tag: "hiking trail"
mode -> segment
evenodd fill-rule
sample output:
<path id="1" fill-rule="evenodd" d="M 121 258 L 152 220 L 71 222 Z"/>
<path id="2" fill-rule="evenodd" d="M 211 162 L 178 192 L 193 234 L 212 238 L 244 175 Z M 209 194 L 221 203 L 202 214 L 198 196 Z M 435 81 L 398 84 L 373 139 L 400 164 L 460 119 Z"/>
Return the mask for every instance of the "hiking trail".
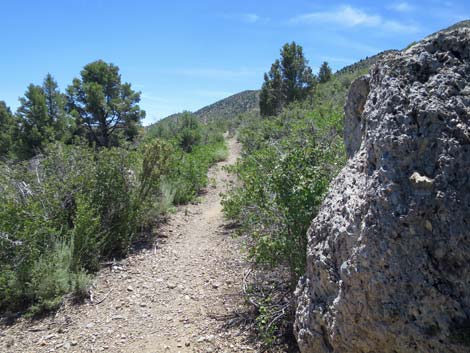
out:
<path id="1" fill-rule="evenodd" d="M 229 155 L 228 159 L 213 166 L 209 171 L 209 185 L 204 191 L 199 203 L 182 206 L 164 223 L 155 230 L 157 234 L 153 246 L 134 252 L 125 259 L 101 270 L 94 281 L 93 300 L 81 305 L 72 305 L 66 302 L 56 314 L 32 321 L 21 319 L 13 325 L 0 327 L 0 352 L 137 352 L 141 353 L 178 352 L 230 352 L 259 351 L 255 344 L 246 343 L 249 333 L 237 327 L 224 328 L 224 317 L 243 306 L 242 288 L 243 275 L 249 265 L 241 249 L 241 239 L 233 238 L 225 226 L 222 210 L 220 193 L 225 191 L 228 183 L 233 182 L 222 166 L 235 163 L 240 153 L 240 145 L 233 139 L 228 139 Z"/>

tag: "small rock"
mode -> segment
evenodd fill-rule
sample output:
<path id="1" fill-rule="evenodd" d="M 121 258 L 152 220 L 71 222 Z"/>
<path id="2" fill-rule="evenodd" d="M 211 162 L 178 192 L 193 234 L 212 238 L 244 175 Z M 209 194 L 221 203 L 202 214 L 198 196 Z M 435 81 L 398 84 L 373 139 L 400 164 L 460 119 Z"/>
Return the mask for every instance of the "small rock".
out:
<path id="1" fill-rule="evenodd" d="M 429 220 L 426 220 L 425 223 L 425 227 L 428 231 L 432 232 L 433 229 L 432 224 Z"/>
<path id="2" fill-rule="evenodd" d="M 415 185 L 423 187 L 430 187 L 433 185 L 434 181 L 434 180 L 426 176 L 423 176 L 418 173 L 419 172 L 414 172 L 410 177 L 410 181 L 414 183 Z"/>
<path id="3" fill-rule="evenodd" d="M 134 290 L 132 286 L 128 286 L 127 289 L 127 291 L 132 292 Z"/>

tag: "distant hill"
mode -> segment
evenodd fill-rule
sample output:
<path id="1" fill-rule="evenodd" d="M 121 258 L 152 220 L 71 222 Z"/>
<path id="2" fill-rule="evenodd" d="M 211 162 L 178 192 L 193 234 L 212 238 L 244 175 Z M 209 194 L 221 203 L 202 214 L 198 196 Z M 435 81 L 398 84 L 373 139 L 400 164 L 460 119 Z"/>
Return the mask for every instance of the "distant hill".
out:
<path id="1" fill-rule="evenodd" d="M 259 90 L 247 90 L 233 95 L 217 102 L 202 108 L 194 113 L 202 122 L 209 122 L 218 119 L 230 119 L 244 113 L 255 111 L 259 109 Z"/>
<path id="2" fill-rule="evenodd" d="M 335 75 L 339 75 L 358 72 L 362 71 L 366 71 L 379 60 L 384 56 L 390 53 L 398 51 L 396 50 L 386 50 L 370 57 L 367 57 L 353 64 L 344 67 L 336 72 Z"/>
<path id="3" fill-rule="evenodd" d="M 203 123 L 207 123 L 216 120 L 228 120 L 236 117 L 244 113 L 255 112 L 259 110 L 259 90 L 246 90 L 223 99 L 202 108 L 192 113 L 195 116 Z M 146 128 L 149 129 L 154 125 L 173 120 L 178 118 L 183 113 L 177 113 L 166 117 Z"/>

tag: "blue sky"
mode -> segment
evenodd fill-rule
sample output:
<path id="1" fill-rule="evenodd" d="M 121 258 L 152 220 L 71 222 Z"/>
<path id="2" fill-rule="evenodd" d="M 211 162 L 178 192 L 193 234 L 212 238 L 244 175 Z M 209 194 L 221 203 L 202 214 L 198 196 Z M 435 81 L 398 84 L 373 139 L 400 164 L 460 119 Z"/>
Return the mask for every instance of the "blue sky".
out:
<path id="1" fill-rule="evenodd" d="M 77 76 L 84 65 L 97 59 L 112 62 L 120 67 L 123 80 L 131 83 L 135 89 L 142 92 L 141 106 L 147 111 L 145 125 L 181 110 L 194 110 L 232 94 L 247 89 L 256 89 L 261 86 L 263 74 L 279 55 L 279 49 L 284 43 L 294 40 L 303 46 L 305 54 L 315 71 L 325 59 L 335 70 L 386 49 L 400 48 L 433 32 L 461 20 L 470 18 L 470 4 L 469 0 L 387 1 L 306 1 L 302 0 L 238 1 L 166 1 L 46 0 L 14 1 L 0 0 L 2 51 L 0 55 L 0 99 L 16 110 L 19 98 L 29 83 L 40 84 L 48 71 L 56 78 L 62 91 Z"/>

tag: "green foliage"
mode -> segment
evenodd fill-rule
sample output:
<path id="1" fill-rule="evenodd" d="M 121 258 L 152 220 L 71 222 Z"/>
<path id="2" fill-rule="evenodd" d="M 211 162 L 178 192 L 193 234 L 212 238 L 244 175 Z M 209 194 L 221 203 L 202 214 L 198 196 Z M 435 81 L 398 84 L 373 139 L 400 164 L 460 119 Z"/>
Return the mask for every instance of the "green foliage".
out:
<path id="1" fill-rule="evenodd" d="M 42 88 L 45 96 L 47 111 L 50 123 L 53 125 L 54 131 L 53 140 L 58 141 L 69 142 L 74 128 L 72 120 L 66 111 L 66 105 L 67 97 L 59 91 L 57 83 L 54 79 L 51 74 L 47 74 L 43 82 Z"/>
<path id="2" fill-rule="evenodd" d="M 174 155 L 173 162 L 167 181 L 172 185 L 175 192 L 174 199 L 174 204 L 184 204 L 194 199 L 198 194 L 208 183 L 207 170 L 213 164 L 227 157 L 227 149 L 224 141 L 197 146 L 190 154 L 183 151 L 176 151 Z"/>
<path id="3" fill-rule="evenodd" d="M 306 245 L 306 233 L 311 221 L 315 215 L 332 178 L 343 164 L 344 156 L 341 133 L 337 128 L 343 116 L 332 110 L 328 121 L 324 120 L 319 112 L 296 106 L 292 106 L 277 117 L 267 122 L 252 121 L 240 132 L 240 138 L 245 144 L 244 156 L 232 170 L 243 184 L 234 188 L 225 197 L 223 204 L 226 215 L 239 223 L 242 231 L 251 235 L 250 254 L 257 262 L 273 266 L 284 265 L 289 267 L 294 282 L 304 272 Z"/>
<path id="4" fill-rule="evenodd" d="M 239 181 L 223 197 L 222 203 L 225 216 L 233 221 L 240 233 L 249 236 L 246 244 L 249 255 L 263 276 L 255 281 L 252 287 L 256 288 L 256 324 L 260 336 L 268 347 L 277 344 L 292 329 L 293 305 L 289 300 L 299 277 L 305 272 L 307 245 L 307 232 L 312 220 L 316 215 L 332 180 L 345 163 L 346 159 L 343 143 L 343 108 L 350 83 L 363 72 L 350 71 L 333 75 L 327 82 L 318 84 L 306 99 L 289 104 L 276 116 L 266 119 L 255 116 L 245 116 L 239 121 L 238 138 L 243 145 L 242 158 L 229 170 L 237 176 Z M 270 288 L 268 279 L 271 275 L 280 286 Z"/>
<path id="5" fill-rule="evenodd" d="M 67 114 L 65 108 L 66 97 L 60 93 L 56 82 L 49 73 L 45 78 L 42 86 L 33 85 L 29 85 L 24 97 L 20 98 L 20 106 L 17 111 L 18 119 L 18 130 L 15 135 L 18 139 L 15 146 L 16 157 L 20 159 L 27 159 L 39 153 L 43 153 L 49 143 L 56 141 L 70 141 L 73 129 L 70 118 Z"/>
<path id="6" fill-rule="evenodd" d="M 56 308 L 62 301 L 63 295 L 70 293 L 78 299 L 86 297 L 92 274 L 98 270 L 102 261 L 126 256 L 138 234 L 144 232 L 163 214 L 169 211 L 174 205 L 194 200 L 207 182 L 207 171 L 210 165 L 227 157 L 227 151 L 222 133 L 226 127 L 225 123 L 204 124 L 192 114 L 186 112 L 173 122 L 159 126 L 145 137 L 139 146 L 124 142 L 134 142 L 140 131 L 140 120 L 145 114 L 139 107 L 140 93 L 134 92 L 129 83 L 121 83 L 118 66 L 99 61 L 84 66 L 80 79 L 75 79 L 65 95 L 60 92 L 56 82 L 49 73 L 41 86 L 30 84 L 15 117 L 4 103 L 0 102 L 0 262 L 0 313 L 28 310 L 33 315 Z"/>
<path id="7" fill-rule="evenodd" d="M 145 116 L 145 112 L 139 108 L 140 93 L 133 91 L 129 83 L 122 83 L 118 66 L 99 60 L 85 66 L 81 73 L 81 79 L 75 78 L 72 84 L 67 89 L 69 111 L 75 116 L 78 133 L 87 137 L 89 141 L 99 146 L 107 147 L 120 145 L 122 139 L 132 141 L 137 137 L 140 120 Z"/>
<path id="8" fill-rule="evenodd" d="M 251 113 L 258 112 L 259 108 L 259 90 L 246 90 L 223 99 L 200 109 L 192 114 L 195 117 L 202 123 L 209 127 L 217 126 L 220 131 L 226 131 L 232 123 L 238 116 Z M 154 136 L 158 130 L 166 129 L 172 126 L 176 126 L 179 118 L 187 112 L 183 112 L 181 113 L 173 114 L 151 125 L 147 129 L 147 135 Z"/>
<path id="9" fill-rule="evenodd" d="M 20 132 L 19 137 L 21 142 L 19 154 L 23 159 L 29 158 L 42 151 L 48 143 L 54 140 L 54 127 L 48 114 L 45 95 L 41 86 L 30 84 L 28 87 L 24 97 L 20 98 L 20 106 L 18 109 L 18 115 L 20 119 Z"/>
<path id="10" fill-rule="evenodd" d="M 27 309 L 33 315 L 56 308 L 62 301 L 63 294 L 72 293 L 77 299 L 86 296 L 92 273 L 98 270 L 102 261 L 125 256 L 138 235 L 172 207 L 173 203 L 183 203 L 193 200 L 207 183 L 207 171 L 210 165 L 226 157 L 227 151 L 221 132 L 216 127 L 203 125 L 189 115 L 180 121 L 174 134 L 164 138 L 147 138 L 138 148 L 127 149 L 119 147 L 95 149 L 87 144 L 66 145 L 62 143 L 45 145 L 42 154 L 27 162 L 8 162 L 0 165 L 0 293 L 0 312 L 13 312 Z M 197 139 L 186 144 L 183 138 L 186 132 L 199 135 Z"/>
<path id="11" fill-rule="evenodd" d="M 345 74 L 340 77 L 333 76 L 327 83 L 319 84 L 310 100 L 291 104 L 278 115 L 269 119 L 261 119 L 251 118 L 244 120 L 239 131 L 239 139 L 243 145 L 243 155 L 236 165 L 229 169 L 238 176 L 240 184 L 235 186 L 224 196 L 223 205 L 226 216 L 239 224 L 239 231 L 250 235 L 249 253 L 256 262 L 274 267 L 287 266 L 294 284 L 305 268 L 307 238 L 306 234 L 311 221 L 315 216 L 326 193 L 330 182 L 344 164 L 346 159 L 342 140 L 343 122 L 343 107 L 348 86 L 354 76 Z"/>
<path id="12" fill-rule="evenodd" d="M 4 158 L 9 156 L 12 152 L 14 141 L 16 129 L 15 119 L 11 112 L 11 111 L 3 101 L 0 101 L 0 158 Z"/>
<path id="13" fill-rule="evenodd" d="M 260 95 L 260 111 L 262 116 L 270 116 L 278 114 L 284 106 L 292 102 L 305 99 L 312 91 L 315 84 L 315 78 L 304 56 L 302 47 L 294 42 L 288 44 L 287 42 L 280 51 L 281 59 L 277 60 L 273 63 L 269 72 L 264 75 L 264 81 Z"/>
<path id="14" fill-rule="evenodd" d="M 170 148 L 164 143 L 156 141 L 133 151 L 118 148 L 95 150 L 86 146 L 68 146 L 57 144 L 50 147 L 45 156 L 23 164 L 4 164 L 0 166 L 0 290 L 0 311 L 15 311 L 30 307 L 33 313 L 51 309 L 60 303 L 61 296 L 70 292 L 79 297 L 86 295 L 89 275 L 99 269 L 99 263 L 104 260 L 125 255 L 144 221 L 150 221 L 145 216 L 153 205 L 149 200 L 157 200 L 160 193 L 160 180 L 168 170 Z"/>
<path id="15" fill-rule="evenodd" d="M 166 119 L 156 124 L 148 131 L 146 139 L 158 139 L 165 140 L 173 146 L 168 174 L 163 178 L 166 190 L 171 190 L 173 201 L 176 205 L 186 203 L 195 199 L 202 188 L 208 184 L 207 172 L 209 167 L 213 164 L 226 158 L 228 153 L 222 133 L 225 128 L 225 124 L 219 125 L 218 123 L 204 124 L 193 114 L 184 111 L 173 119 Z"/>
<path id="16" fill-rule="evenodd" d="M 202 136 L 200 124 L 196 117 L 195 117 L 188 112 L 184 112 L 182 116 L 178 119 L 179 127 L 176 137 L 178 141 L 179 146 L 186 152 L 191 152 L 194 147 L 200 144 Z"/>
<path id="17" fill-rule="evenodd" d="M 319 83 L 325 83 L 329 81 L 332 77 L 332 71 L 327 62 L 323 62 L 319 70 L 318 79 Z"/>
<path id="18" fill-rule="evenodd" d="M 277 339 L 276 332 L 279 328 L 274 324 L 272 323 L 273 317 L 275 313 L 270 305 L 270 298 L 268 297 L 266 298 L 262 298 L 262 302 L 258 310 L 259 312 L 256 318 L 256 323 L 257 329 L 260 334 L 263 341 L 267 346 L 273 345 Z"/>

